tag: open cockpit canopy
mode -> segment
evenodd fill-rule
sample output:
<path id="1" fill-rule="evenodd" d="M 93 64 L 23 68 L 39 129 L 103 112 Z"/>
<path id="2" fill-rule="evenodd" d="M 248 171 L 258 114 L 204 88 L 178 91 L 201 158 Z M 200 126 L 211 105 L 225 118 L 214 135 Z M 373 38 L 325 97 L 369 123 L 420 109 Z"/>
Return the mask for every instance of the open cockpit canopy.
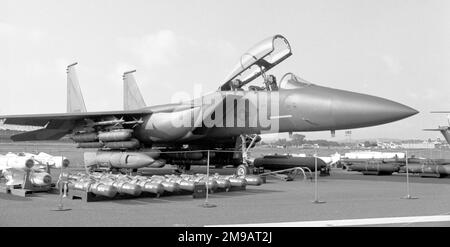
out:
<path id="1" fill-rule="evenodd" d="M 284 75 L 280 81 L 279 88 L 282 89 L 292 89 L 301 88 L 313 85 L 315 84 L 309 82 L 298 76 L 292 73 L 288 73 Z"/>
<path id="2" fill-rule="evenodd" d="M 232 71 L 226 78 L 219 90 L 230 90 L 231 81 L 238 79 L 241 81 L 240 88 L 272 68 L 293 54 L 288 40 L 281 35 L 276 35 L 265 39 L 259 43 L 242 55 L 239 62 Z"/>

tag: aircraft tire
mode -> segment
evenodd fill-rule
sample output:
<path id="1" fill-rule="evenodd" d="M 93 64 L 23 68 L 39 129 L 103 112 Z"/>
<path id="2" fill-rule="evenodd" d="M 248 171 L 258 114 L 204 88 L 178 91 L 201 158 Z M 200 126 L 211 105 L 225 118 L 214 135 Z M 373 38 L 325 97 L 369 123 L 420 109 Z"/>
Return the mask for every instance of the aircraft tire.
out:
<path id="1" fill-rule="evenodd" d="M 241 176 L 247 176 L 249 173 L 249 169 L 248 165 L 242 165 L 244 164 L 240 165 L 236 168 L 235 174 L 236 172 L 236 175 Z"/>

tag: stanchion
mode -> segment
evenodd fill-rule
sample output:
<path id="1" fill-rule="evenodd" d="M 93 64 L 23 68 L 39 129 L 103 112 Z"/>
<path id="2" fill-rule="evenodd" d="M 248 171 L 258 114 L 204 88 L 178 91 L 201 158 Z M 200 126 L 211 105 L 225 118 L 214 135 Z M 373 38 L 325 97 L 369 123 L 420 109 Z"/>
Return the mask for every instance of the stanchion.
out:
<path id="1" fill-rule="evenodd" d="M 320 201 L 318 197 L 318 188 L 317 175 L 318 171 L 317 166 L 317 152 L 315 155 L 315 200 L 312 202 L 316 204 L 321 204 L 326 202 L 324 201 Z"/>
<path id="2" fill-rule="evenodd" d="M 66 197 L 67 197 L 67 192 L 68 188 L 67 181 L 65 181 L 62 179 L 63 173 L 63 163 L 64 159 L 62 155 L 61 156 L 62 161 L 61 163 L 59 179 L 58 178 L 57 184 L 59 188 L 59 199 L 57 208 L 51 209 L 53 211 L 68 211 L 72 209 L 68 208 L 64 208 L 63 202 L 63 198 Z"/>
<path id="3" fill-rule="evenodd" d="M 205 183 L 206 189 L 206 195 L 204 203 L 201 206 L 205 208 L 209 208 L 216 207 L 216 205 L 215 204 L 211 204 L 208 202 L 209 190 L 208 184 L 209 180 L 209 176 L 210 162 L 210 150 L 208 150 L 207 153 L 207 174 Z"/>
<path id="4" fill-rule="evenodd" d="M 404 198 L 403 196 L 402 199 L 419 199 L 416 197 L 412 197 L 410 194 L 409 176 L 408 159 L 408 153 L 409 152 L 405 151 L 405 156 L 406 172 L 406 176 L 407 180 L 406 178 L 407 190 L 407 194 Z"/>

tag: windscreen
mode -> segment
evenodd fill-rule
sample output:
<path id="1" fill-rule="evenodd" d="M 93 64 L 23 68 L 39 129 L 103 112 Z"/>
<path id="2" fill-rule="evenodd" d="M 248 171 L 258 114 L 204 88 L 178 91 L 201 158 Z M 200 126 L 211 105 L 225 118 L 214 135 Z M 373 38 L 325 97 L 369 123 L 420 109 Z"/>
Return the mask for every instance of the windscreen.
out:
<path id="1" fill-rule="evenodd" d="M 307 87 L 308 86 L 313 85 L 315 85 L 311 83 L 298 76 L 292 73 L 288 73 L 284 75 L 280 81 L 279 87 L 282 89 L 291 89 Z"/>

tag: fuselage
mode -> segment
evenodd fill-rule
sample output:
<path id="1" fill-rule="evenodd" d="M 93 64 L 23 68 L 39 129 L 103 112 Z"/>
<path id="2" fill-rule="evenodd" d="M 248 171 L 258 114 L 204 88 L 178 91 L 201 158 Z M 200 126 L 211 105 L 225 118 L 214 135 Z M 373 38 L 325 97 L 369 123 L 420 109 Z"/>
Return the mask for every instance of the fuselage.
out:
<path id="1" fill-rule="evenodd" d="M 291 89 L 280 89 L 276 91 L 218 91 L 190 101 L 177 104 L 152 106 L 145 109 L 153 112 L 144 118 L 144 123 L 135 128 L 135 135 L 142 143 L 166 143 L 170 142 L 181 143 L 201 142 L 207 140 L 227 140 L 242 134 L 252 134 L 336 130 L 366 127 L 383 124 L 402 119 L 417 113 L 417 111 L 409 107 L 383 98 L 342 90 L 319 86 L 311 84 Z"/>

